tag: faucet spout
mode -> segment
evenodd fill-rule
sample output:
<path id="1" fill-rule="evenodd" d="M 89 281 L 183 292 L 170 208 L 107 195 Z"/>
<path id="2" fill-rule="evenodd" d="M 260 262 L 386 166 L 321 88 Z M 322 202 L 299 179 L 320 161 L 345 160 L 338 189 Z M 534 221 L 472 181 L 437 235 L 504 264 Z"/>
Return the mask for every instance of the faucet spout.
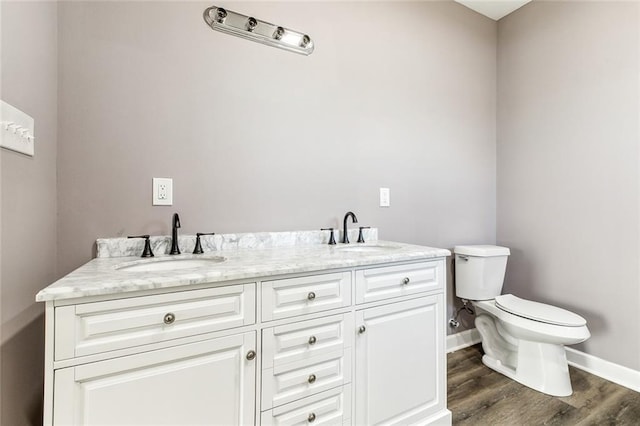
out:
<path id="1" fill-rule="evenodd" d="M 358 221 L 356 215 L 352 212 L 350 211 L 345 214 L 343 222 L 343 232 L 342 241 L 340 242 L 347 244 L 349 243 L 347 222 L 348 218 L 352 218 L 352 223 L 358 223 Z"/>
<path id="2" fill-rule="evenodd" d="M 179 216 L 177 213 L 174 213 L 172 223 L 172 242 L 170 254 L 173 255 L 181 253 L 179 248 L 178 241 L 178 230 L 181 226 Z"/>

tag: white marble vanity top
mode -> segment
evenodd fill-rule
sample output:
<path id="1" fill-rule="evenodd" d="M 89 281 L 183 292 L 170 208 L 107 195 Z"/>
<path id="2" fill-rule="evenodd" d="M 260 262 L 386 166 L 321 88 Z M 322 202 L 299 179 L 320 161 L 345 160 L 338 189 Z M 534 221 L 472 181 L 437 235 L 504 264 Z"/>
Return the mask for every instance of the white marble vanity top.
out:
<path id="1" fill-rule="evenodd" d="M 228 245 L 232 248 L 218 247 L 211 252 L 213 238 L 207 243 L 202 243 L 206 253 L 200 255 L 184 254 L 173 256 L 163 254 L 144 260 L 137 256 L 99 257 L 105 255 L 104 247 L 100 253 L 100 244 L 109 246 L 109 240 L 98 240 L 99 256 L 39 292 L 36 296 L 36 301 L 46 301 L 114 294 L 145 290 L 180 287 L 208 283 L 326 270 L 450 256 L 449 250 L 371 239 L 377 237 L 377 230 L 371 230 L 368 235 L 369 241 L 363 244 L 358 243 L 330 245 L 325 242 L 312 242 L 304 238 L 289 238 L 288 244 L 271 244 L 260 238 L 248 237 L 251 241 L 263 241 L 257 246 Z M 214 257 L 225 258 L 223 262 L 211 262 L 211 265 L 191 267 L 167 271 L 129 271 L 119 268 L 137 263 L 147 262 L 170 261 L 182 259 L 205 259 Z M 111 247 L 123 246 L 125 239 L 113 239 Z M 243 236 L 264 234 L 242 234 Z M 224 239 L 223 235 L 214 237 Z M 141 251 L 142 246 L 135 246 Z M 112 250 L 111 255 L 118 254 Z M 122 252 L 128 254 L 127 249 Z"/>

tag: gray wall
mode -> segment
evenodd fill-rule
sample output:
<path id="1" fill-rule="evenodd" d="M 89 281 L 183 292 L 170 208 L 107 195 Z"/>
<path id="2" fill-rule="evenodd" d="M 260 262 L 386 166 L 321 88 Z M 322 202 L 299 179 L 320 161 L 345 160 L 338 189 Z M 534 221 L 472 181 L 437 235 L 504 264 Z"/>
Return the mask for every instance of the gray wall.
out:
<path id="1" fill-rule="evenodd" d="M 55 2 L 4 2 L 0 3 L 1 13 L 1 51 L 2 77 L 0 87 L 2 99 L 29 114 L 35 119 L 36 146 L 35 157 L 31 158 L 0 149 L 0 178 L 2 214 L 1 218 L 0 303 L 1 337 L 0 348 L 1 399 L 0 424 L 7 425 L 41 424 L 44 340 L 43 305 L 34 303 L 35 293 L 56 279 L 56 193 L 57 105 L 57 6 Z"/>
<path id="2" fill-rule="evenodd" d="M 1 424 L 37 424 L 42 384 L 42 306 L 32 302 L 35 292 L 92 257 L 94 239 L 137 233 L 168 234 L 171 213 L 181 212 L 184 232 L 208 231 L 225 232 L 307 229 L 338 225 L 345 211 L 354 209 L 363 225 L 379 226 L 382 238 L 443 247 L 496 241 L 513 248 L 505 290 L 572 309 L 586 316 L 594 336 L 579 349 L 632 368 L 640 369 L 639 262 L 638 44 L 637 4 L 533 2 L 497 24 L 453 2 L 407 2 L 229 3 L 233 9 L 309 32 L 317 43 L 317 51 L 307 58 L 214 32 L 206 27 L 200 16 L 209 3 L 81 2 L 1 2 L 2 98 L 36 117 L 36 158 L 0 151 L 1 253 L 0 274 Z M 151 207 L 151 177 L 174 177 L 174 207 Z M 391 187 L 392 208 L 377 208 L 378 187 Z M 25 256 L 38 241 L 38 262 Z M 499 107 L 496 162 L 496 88 Z M 449 286 L 449 310 L 453 304 L 453 288 Z"/>
<path id="3" fill-rule="evenodd" d="M 512 248 L 506 279 L 506 292 L 568 308 L 586 317 L 593 337 L 577 348 L 588 353 L 634 369 L 640 369 L 639 222 L 639 63 L 639 5 L 635 2 L 533 2 L 498 22 L 498 37 L 497 242 Z"/>
<path id="4" fill-rule="evenodd" d="M 339 225 L 345 212 L 353 209 L 362 224 L 380 227 L 381 238 L 444 247 L 462 243 L 491 243 L 495 241 L 495 177 L 496 23 L 454 2 L 237 2 L 228 8 L 310 33 L 317 49 L 309 58 L 211 31 L 201 17 L 209 2 L 157 2 L 150 8 L 147 2 L 69 2 L 60 4 L 59 39 L 60 52 L 58 239 L 60 273 L 66 273 L 91 259 L 95 238 L 145 233 L 169 234 L 171 213 L 180 212 L 183 233 L 303 230 Z M 151 206 L 151 177 L 174 177 L 174 206 Z M 391 187 L 391 208 L 378 208 L 378 187 Z"/>

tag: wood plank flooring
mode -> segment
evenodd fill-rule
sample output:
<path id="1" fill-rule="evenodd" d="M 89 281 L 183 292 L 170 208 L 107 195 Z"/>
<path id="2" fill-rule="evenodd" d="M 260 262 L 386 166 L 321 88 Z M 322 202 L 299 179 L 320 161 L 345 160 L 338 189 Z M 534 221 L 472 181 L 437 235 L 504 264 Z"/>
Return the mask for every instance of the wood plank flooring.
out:
<path id="1" fill-rule="evenodd" d="M 565 425 L 613 425 L 617 426 L 640 425 L 640 394 L 631 390 L 580 370 L 570 367 L 570 371 L 574 393 L 571 397 L 552 397 L 533 390 L 505 377 L 483 365 L 481 361 L 482 351 L 480 344 L 448 354 L 448 408 L 453 412 L 453 425 L 494 426 Z"/>

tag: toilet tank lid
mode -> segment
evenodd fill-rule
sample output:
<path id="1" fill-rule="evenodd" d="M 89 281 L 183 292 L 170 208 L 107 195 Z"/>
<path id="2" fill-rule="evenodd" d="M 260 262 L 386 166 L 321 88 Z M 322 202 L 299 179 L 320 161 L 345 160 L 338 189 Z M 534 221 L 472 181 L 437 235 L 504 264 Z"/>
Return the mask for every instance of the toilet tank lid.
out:
<path id="1" fill-rule="evenodd" d="M 586 320 L 581 316 L 567 310 L 554 306 L 528 300 L 517 297 L 511 294 L 506 294 L 495 297 L 495 303 L 496 307 L 512 314 L 540 322 L 555 325 L 574 327 L 578 327 L 586 325 Z"/>
<path id="2" fill-rule="evenodd" d="M 470 256 L 486 257 L 501 256 L 506 256 L 510 255 L 510 249 L 506 247 L 497 246 L 493 245 L 463 245 L 459 246 L 455 246 L 454 251 L 455 254 L 458 254 Z"/>

